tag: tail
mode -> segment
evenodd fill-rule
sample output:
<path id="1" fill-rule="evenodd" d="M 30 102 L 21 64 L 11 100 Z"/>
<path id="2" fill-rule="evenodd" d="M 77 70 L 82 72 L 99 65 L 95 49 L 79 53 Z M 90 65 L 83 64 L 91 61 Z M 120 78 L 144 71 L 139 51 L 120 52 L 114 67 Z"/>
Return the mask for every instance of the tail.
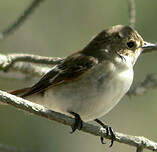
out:
<path id="1" fill-rule="evenodd" d="M 20 97 L 24 96 L 22 95 L 24 94 L 31 88 L 27 87 L 29 88 L 18 89 L 18 90 L 9 91 L 7 92 L 13 95 L 15 95 Z"/>

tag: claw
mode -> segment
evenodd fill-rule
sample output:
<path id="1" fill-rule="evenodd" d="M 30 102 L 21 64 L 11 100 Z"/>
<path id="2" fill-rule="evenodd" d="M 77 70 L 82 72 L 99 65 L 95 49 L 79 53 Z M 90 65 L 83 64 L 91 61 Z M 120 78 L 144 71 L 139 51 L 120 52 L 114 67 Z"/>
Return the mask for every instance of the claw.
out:
<path id="1" fill-rule="evenodd" d="M 75 117 L 75 122 L 73 126 L 71 127 L 72 129 L 73 130 L 69 133 L 73 133 L 77 130 L 75 129 L 81 130 L 83 125 L 83 121 L 81 119 L 80 115 L 74 112 L 68 112 L 71 114 Z"/>
<path id="2" fill-rule="evenodd" d="M 111 143 L 109 147 L 112 147 L 115 139 L 116 139 L 114 132 L 111 127 L 109 127 L 109 131 L 111 135 Z"/>
<path id="3" fill-rule="evenodd" d="M 102 144 L 107 144 L 104 142 L 104 138 L 102 137 L 100 137 L 100 140 Z"/>
<path id="4" fill-rule="evenodd" d="M 110 147 L 112 147 L 115 139 L 116 138 L 114 133 L 111 127 L 110 127 L 106 125 L 98 119 L 95 119 L 95 121 L 99 124 L 105 129 L 106 129 L 106 135 L 108 136 L 110 133 L 111 137 L 111 142 L 109 146 Z M 101 143 L 104 144 L 105 144 L 104 139 L 103 137 L 100 137 Z"/>

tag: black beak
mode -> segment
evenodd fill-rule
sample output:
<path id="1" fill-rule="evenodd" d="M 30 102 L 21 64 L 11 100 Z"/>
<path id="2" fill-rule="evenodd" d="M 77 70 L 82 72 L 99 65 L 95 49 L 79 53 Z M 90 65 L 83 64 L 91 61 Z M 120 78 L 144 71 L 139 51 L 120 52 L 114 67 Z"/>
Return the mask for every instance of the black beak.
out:
<path id="1" fill-rule="evenodd" d="M 146 42 L 143 43 L 145 44 L 141 47 L 145 50 L 146 49 L 153 49 L 155 47 L 156 49 L 157 45 L 157 44 L 150 43 Z"/>

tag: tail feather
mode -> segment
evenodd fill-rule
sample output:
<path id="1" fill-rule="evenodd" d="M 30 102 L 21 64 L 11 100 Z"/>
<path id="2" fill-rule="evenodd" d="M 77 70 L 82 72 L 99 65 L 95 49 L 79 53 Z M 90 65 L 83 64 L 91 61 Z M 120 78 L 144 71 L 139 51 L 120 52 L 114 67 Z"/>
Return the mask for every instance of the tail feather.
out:
<path id="1" fill-rule="evenodd" d="M 9 91 L 7 92 L 13 95 L 19 96 L 20 97 L 27 92 L 30 88 L 28 87 L 28 88 L 19 89 L 17 90 Z"/>

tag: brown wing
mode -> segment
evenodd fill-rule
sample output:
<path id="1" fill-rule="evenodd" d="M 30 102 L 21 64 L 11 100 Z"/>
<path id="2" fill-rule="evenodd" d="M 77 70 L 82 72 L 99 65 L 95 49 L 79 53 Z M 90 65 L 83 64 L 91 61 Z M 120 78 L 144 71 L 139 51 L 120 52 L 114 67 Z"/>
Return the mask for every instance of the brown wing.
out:
<path id="1" fill-rule="evenodd" d="M 33 86 L 26 90 L 21 96 L 21 97 L 25 97 L 33 94 L 39 92 L 41 92 L 47 89 L 48 87 L 53 86 L 59 85 L 65 82 L 72 81 L 73 81 L 92 68 L 98 63 L 97 59 L 93 57 L 88 57 L 80 52 L 76 52 L 78 53 L 73 54 L 65 59 L 63 62 L 55 67 L 44 76 L 43 77 L 40 81 Z M 18 90 L 19 92 L 21 91 L 19 90 Z"/>

